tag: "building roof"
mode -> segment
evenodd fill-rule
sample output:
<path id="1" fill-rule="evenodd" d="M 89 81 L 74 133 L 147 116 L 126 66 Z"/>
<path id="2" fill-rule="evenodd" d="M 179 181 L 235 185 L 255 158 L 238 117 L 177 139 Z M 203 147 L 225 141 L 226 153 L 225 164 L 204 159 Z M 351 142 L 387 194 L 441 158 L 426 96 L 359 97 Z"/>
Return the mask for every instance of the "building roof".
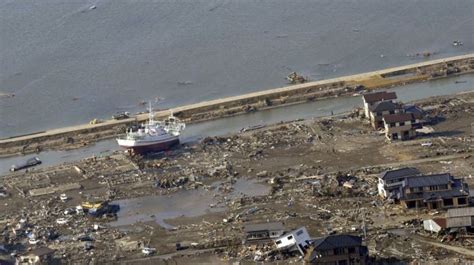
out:
<path id="1" fill-rule="evenodd" d="M 418 176 L 414 176 L 407 179 L 407 181 L 406 185 L 410 188 L 421 187 L 430 186 L 443 185 L 448 184 L 451 180 L 452 182 L 452 176 L 448 173 L 443 173 L 445 174 L 424 175 Z"/>
<path id="2" fill-rule="evenodd" d="M 391 111 L 399 109 L 402 109 L 402 105 L 398 104 L 399 103 L 394 103 L 390 101 L 381 101 L 370 107 L 369 106 L 370 111 L 374 112 Z"/>
<path id="3" fill-rule="evenodd" d="M 410 104 L 410 105 L 407 104 L 403 106 L 405 112 L 413 113 L 416 118 L 423 118 L 426 114 L 424 110 L 422 108 L 415 105 Z"/>
<path id="4" fill-rule="evenodd" d="M 398 113 L 396 114 L 392 114 L 384 115 L 383 118 L 386 123 L 390 123 L 401 122 L 410 121 L 414 119 L 414 115 L 411 113 Z"/>
<path id="5" fill-rule="evenodd" d="M 343 248 L 348 247 L 361 246 L 362 244 L 362 238 L 357 236 L 349 235 L 333 235 L 322 238 L 318 238 L 313 242 L 314 248 L 317 251 L 325 250 L 329 250 L 337 248 Z"/>
<path id="6" fill-rule="evenodd" d="M 364 101 L 368 103 L 372 103 L 387 100 L 392 100 L 397 99 L 396 93 L 395 92 L 391 92 L 381 91 L 380 92 L 370 93 L 364 94 L 363 97 Z"/>
<path id="7" fill-rule="evenodd" d="M 406 168 L 402 168 L 393 170 L 389 170 L 384 172 L 379 175 L 379 178 L 384 179 L 382 180 L 388 181 L 393 179 L 397 179 L 406 177 L 413 176 L 420 174 L 420 173 L 416 168 L 404 167 Z"/>
<path id="8" fill-rule="evenodd" d="M 47 247 L 39 247 L 41 248 L 37 248 L 28 252 L 26 255 L 31 256 L 31 255 L 38 256 L 42 256 L 54 253 L 54 250 Z"/>
<path id="9" fill-rule="evenodd" d="M 446 214 L 447 218 L 458 217 L 470 216 L 474 216 L 474 207 L 464 207 L 462 208 L 457 208 L 449 209 Z"/>
<path id="10" fill-rule="evenodd" d="M 446 218 L 433 218 L 432 220 L 442 228 L 447 228 L 447 222 Z"/>
<path id="11" fill-rule="evenodd" d="M 249 232 L 264 231 L 268 231 L 268 230 L 272 231 L 279 230 L 284 230 L 284 227 L 282 223 L 280 222 L 271 222 L 269 223 L 262 223 L 252 224 L 248 224 L 244 226 L 244 231 L 248 233 Z"/>

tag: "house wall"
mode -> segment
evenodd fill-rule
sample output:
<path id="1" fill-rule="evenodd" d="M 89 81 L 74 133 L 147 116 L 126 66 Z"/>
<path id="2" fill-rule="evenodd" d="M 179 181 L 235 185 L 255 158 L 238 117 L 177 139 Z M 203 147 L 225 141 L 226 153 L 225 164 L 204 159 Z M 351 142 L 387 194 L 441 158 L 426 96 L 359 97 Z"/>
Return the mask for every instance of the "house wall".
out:
<path id="1" fill-rule="evenodd" d="M 294 246 L 295 245 L 301 245 L 304 249 L 308 244 L 304 241 L 310 240 L 310 237 L 305 227 L 301 227 L 300 229 L 295 230 L 288 234 L 286 234 L 282 236 L 275 240 L 278 249 L 283 249 Z"/>
<path id="2" fill-rule="evenodd" d="M 461 216 L 459 217 L 453 217 L 447 218 L 447 227 L 449 228 L 466 227 L 470 227 L 474 225 L 473 221 L 474 217 L 472 216 Z"/>
<path id="3" fill-rule="evenodd" d="M 407 121 L 405 125 L 401 126 L 399 124 L 401 123 L 396 123 L 395 127 L 390 127 L 390 124 L 384 122 L 385 126 L 385 135 L 387 139 L 392 140 L 402 139 L 403 135 L 403 134 L 406 130 L 408 133 L 408 139 L 410 139 L 416 137 L 416 131 L 412 126 L 411 122 Z M 397 133 L 397 138 L 392 137 L 394 133 Z"/>
<path id="4" fill-rule="evenodd" d="M 336 264 L 341 261 L 346 261 L 348 265 L 349 264 L 358 264 L 363 265 L 367 264 L 366 261 L 366 256 L 363 256 L 358 253 L 362 252 L 360 247 L 355 247 L 355 253 L 350 254 L 347 248 L 344 249 L 344 253 L 343 254 L 335 255 L 333 250 L 330 251 L 330 255 L 328 255 L 315 259 L 310 262 L 310 264 Z M 352 263 L 348 262 L 351 260 L 355 261 Z"/>

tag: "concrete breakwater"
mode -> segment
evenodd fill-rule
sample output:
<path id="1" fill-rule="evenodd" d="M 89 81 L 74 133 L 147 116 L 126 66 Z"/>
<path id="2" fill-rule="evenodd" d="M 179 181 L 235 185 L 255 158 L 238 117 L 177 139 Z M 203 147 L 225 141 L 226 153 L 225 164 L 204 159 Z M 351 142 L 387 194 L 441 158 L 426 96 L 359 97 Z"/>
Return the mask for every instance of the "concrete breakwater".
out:
<path id="1" fill-rule="evenodd" d="M 404 85 L 405 84 L 469 73 L 474 72 L 474 54 L 452 57 L 360 74 L 341 77 L 268 90 L 242 95 L 209 101 L 178 107 L 173 109 L 174 114 L 189 123 L 224 117 L 257 110 L 337 96 L 350 95 L 362 87 L 366 90 Z M 0 140 L 0 156 L 6 156 L 21 153 L 30 153 L 48 149 L 70 149 L 79 147 L 95 141 L 112 137 L 123 132 L 128 125 L 147 120 L 147 114 L 140 114 L 124 120 L 111 120 L 96 124 L 89 124 L 50 130 L 27 135 L 13 137 Z M 169 115 L 170 109 L 155 113 L 158 119 Z"/>

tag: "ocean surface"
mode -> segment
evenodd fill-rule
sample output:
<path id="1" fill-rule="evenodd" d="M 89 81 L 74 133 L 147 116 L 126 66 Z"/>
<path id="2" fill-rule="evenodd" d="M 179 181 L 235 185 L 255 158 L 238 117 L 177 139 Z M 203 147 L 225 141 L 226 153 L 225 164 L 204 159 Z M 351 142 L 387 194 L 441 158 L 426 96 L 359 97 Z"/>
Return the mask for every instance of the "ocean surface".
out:
<path id="1" fill-rule="evenodd" d="M 2 0 L 0 4 L 0 94 L 15 94 L 12 98 L 0 97 L 0 138 L 39 131 L 57 127 L 84 123 L 94 118 L 108 118 L 117 111 L 142 111 L 141 101 L 162 99 L 158 108 L 165 108 L 286 85 L 284 78 L 289 72 L 296 71 L 315 80 L 418 62 L 426 58 L 407 56 L 425 51 L 435 53 L 430 59 L 474 52 L 474 0 L 403 0 L 387 1 L 365 0 L 342 1 L 290 0 L 201 0 L 171 1 L 131 0 Z M 463 41 L 463 46 L 452 47 L 453 40 Z"/>

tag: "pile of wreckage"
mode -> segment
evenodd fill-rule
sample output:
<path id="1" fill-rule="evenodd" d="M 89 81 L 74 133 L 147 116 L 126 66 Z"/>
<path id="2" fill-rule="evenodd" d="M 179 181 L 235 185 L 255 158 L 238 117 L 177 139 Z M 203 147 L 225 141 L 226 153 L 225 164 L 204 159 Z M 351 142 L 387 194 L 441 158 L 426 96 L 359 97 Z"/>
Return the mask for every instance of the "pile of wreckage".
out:
<path id="1" fill-rule="evenodd" d="M 332 262 L 336 264 L 367 264 L 369 256 L 367 247 L 363 243 L 362 237 L 344 234 L 338 235 L 330 235 L 323 237 L 312 239 L 304 226 L 286 233 L 285 228 L 281 222 L 269 222 L 265 223 L 248 224 L 244 226 L 245 237 L 243 241 L 243 248 L 240 254 L 241 257 L 253 257 L 253 261 L 273 261 L 282 260 L 292 256 L 296 256 L 303 260 L 307 264 L 326 264 L 326 262 Z"/>

